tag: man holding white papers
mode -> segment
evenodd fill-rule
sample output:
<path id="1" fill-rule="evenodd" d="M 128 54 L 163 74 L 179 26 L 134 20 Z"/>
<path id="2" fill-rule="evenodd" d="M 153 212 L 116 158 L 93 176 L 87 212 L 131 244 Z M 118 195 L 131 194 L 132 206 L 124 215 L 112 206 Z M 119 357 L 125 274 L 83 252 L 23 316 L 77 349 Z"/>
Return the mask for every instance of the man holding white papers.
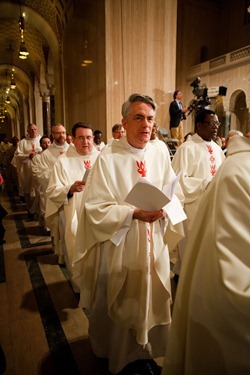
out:
<path id="1" fill-rule="evenodd" d="M 150 97 L 134 93 L 122 107 L 122 123 L 127 135 L 121 139 L 105 147 L 96 162 L 88 178 L 84 193 L 79 219 L 75 250 L 74 268 L 79 273 L 78 282 L 80 286 L 80 306 L 88 309 L 90 313 L 89 322 L 89 335 L 94 353 L 99 357 L 109 358 L 109 369 L 112 373 L 131 374 L 160 374 L 160 370 L 153 358 L 164 356 L 171 319 L 170 311 L 171 297 L 169 251 L 183 236 L 182 222 L 172 225 L 161 206 L 152 211 L 146 211 L 124 201 L 131 190 L 140 178 L 145 178 L 160 191 L 175 178 L 170 162 L 163 151 L 151 145 L 149 141 L 156 114 L 156 104 Z M 178 185 L 176 189 L 180 198 L 184 198 Z M 146 200 L 151 200 L 153 196 L 148 196 Z"/>
<path id="2" fill-rule="evenodd" d="M 58 159 L 53 168 L 47 190 L 46 215 L 47 220 L 57 212 L 62 216 L 60 221 L 66 225 L 64 229 L 66 250 L 64 254 L 64 260 L 69 271 L 72 275 L 72 264 L 76 230 L 78 225 L 77 210 L 79 209 L 85 184 L 84 177 L 87 171 L 92 168 L 99 152 L 93 145 L 93 133 L 90 124 L 78 122 L 74 125 L 72 129 L 73 142 L 76 147 L 69 147 L 66 152 Z"/>

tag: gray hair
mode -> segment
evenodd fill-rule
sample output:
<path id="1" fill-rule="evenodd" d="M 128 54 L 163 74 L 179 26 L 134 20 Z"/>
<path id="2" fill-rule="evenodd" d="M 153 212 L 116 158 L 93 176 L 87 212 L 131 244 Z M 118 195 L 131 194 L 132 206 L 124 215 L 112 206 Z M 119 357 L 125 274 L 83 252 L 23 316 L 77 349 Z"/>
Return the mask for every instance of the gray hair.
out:
<path id="1" fill-rule="evenodd" d="M 143 95 L 135 93 L 135 94 L 130 95 L 130 96 L 126 102 L 122 105 L 122 114 L 123 118 L 127 118 L 130 113 L 131 109 L 132 103 L 138 102 L 142 102 L 151 105 L 151 106 L 156 113 L 157 107 L 157 105 L 152 98 L 146 95 Z"/>

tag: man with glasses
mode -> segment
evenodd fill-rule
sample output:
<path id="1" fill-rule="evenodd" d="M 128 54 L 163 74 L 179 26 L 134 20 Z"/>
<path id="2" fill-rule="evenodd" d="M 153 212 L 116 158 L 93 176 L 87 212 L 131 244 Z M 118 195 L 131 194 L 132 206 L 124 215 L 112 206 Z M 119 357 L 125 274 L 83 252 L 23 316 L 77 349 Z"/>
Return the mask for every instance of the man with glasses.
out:
<path id="1" fill-rule="evenodd" d="M 43 192 L 45 205 L 46 205 L 46 191 L 49 181 L 52 170 L 55 163 L 58 157 L 66 152 L 69 146 L 69 145 L 66 141 L 66 131 L 65 127 L 61 124 L 57 124 L 52 127 L 52 135 L 53 141 L 51 145 L 43 152 L 42 151 L 41 157 L 38 162 L 34 165 L 32 170 L 34 174 L 38 180 L 40 185 Z M 55 215 L 51 221 L 45 224 L 50 228 L 51 234 L 53 241 L 55 253 L 59 255 L 58 260 L 59 264 L 63 263 L 63 259 L 61 262 L 62 255 L 63 241 L 60 242 L 60 234 L 59 229 L 58 215 Z"/>
<path id="2" fill-rule="evenodd" d="M 99 152 L 93 145 L 93 132 L 90 124 L 79 122 L 74 125 L 72 129 L 72 138 L 75 147 L 69 147 L 66 152 L 58 159 L 53 168 L 46 193 L 47 195 L 46 212 L 45 216 L 47 220 L 52 216 L 58 213 L 62 219 L 64 235 L 65 247 L 63 255 L 66 266 L 72 276 L 73 272 L 72 265 L 75 238 L 78 222 L 78 217 L 77 212 L 81 205 L 82 196 L 85 184 L 85 175 L 93 166 Z"/>
<path id="3" fill-rule="evenodd" d="M 192 222 L 199 204 L 201 198 L 218 169 L 225 158 L 223 151 L 213 140 L 216 136 L 220 125 L 218 118 L 214 111 L 206 109 L 203 109 L 198 112 L 195 119 L 195 133 L 191 136 L 189 141 L 185 142 L 179 147 L 174 156 L 172 162 L 172 166 L 176 174 L 181 173 L 180 182 L 185 198 L 184 208 L 188 218 L 184 224 L 186 232 L 186 235 L 179 245 L 179 254 L 180 258 L 175 265 L 174 272 L 178 275 L 180 271 L 180 267 L 183 256 L 188 234 L 191 228 Z"/>

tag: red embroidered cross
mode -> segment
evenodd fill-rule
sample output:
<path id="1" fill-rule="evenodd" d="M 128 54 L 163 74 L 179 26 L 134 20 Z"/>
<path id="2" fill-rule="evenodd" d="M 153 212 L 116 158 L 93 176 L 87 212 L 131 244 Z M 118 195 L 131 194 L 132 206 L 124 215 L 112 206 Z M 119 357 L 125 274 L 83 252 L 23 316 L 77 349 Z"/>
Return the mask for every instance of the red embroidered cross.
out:
<path id="1" fill-rule="evenodd" d="M 64 154 L 64 151 L 60 151 L 60 155 Z"/>
<path id="2" fill-rule="evenodd" d="M 141 162 L 136 161 L 137 166 L 138 168 L 137 170 L 139 174 L 141 174 L 142 177 L 146 177 L 146 171 L 147 173 L 146 165 L 146 161 L 139 161 Z"/>

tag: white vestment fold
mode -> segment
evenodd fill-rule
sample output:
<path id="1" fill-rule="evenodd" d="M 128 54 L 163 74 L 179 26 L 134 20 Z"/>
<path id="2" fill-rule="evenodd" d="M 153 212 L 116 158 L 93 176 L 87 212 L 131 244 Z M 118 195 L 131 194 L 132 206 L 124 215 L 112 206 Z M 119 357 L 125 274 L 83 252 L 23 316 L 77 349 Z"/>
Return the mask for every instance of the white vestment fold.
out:
<path id="1" fill-rule="evenodd" d="M 173 319 L 166 355 L 165 364 L 161 375 L 209 375 L 213 374 L 226 375 L 246 375 L 250 373 L 250 251 L 249 209 L 250 205 L 250 140 L 240 136 L 234 136 L 230 141 L 226 159 L 218 171 L 202 198 L 189 237 L 187 249 L 183 262 L 174 306 Z"/>
<path id="2" fill-rule="evenodd" d="M 162 236 L 163 220 L 151 224 L 136 220 L 132 220 L 128 232 L 120 244 L 116 246 L 110 240 L 122 227 L 133 207 L 124 202 L 125 197 L 140 177 L 145 177 L 160 190 L 175 177 L 169 159 L 163 151 L 149 144 L 143 150 L 135 149 L 129 145 L 125 136 L 120 140 L 112 143 L 104 148 L 89 175 L 83 198 L 79 219 L 75 250 L 74 267 L 79 274 L 78 281 L 81 289 L 80 300 L 80 306 L 85 307 L 91 311 L 90 328 L 90 337 L 93 347 L 99 346 L 97 354 L 104 353 L 109 359 L 110 370 L 117 373 L 129 360 L 137 359 L 140 351 L 142 358 L 147 358 L 154 353 L 154 347 L 160 348 L 157 354 L 161 355 L 166 343 L 166 332 L 171 320 L 170 312 L 171 296 L 168 240 L 173 247 L 183 236 L 182 223 L 173 227 L 169 221 L 166 232 Z M 110 318 L 109 322 L 110 334 L 105 336 L 99 330 L 94 329 L 100 319 L 106 321 L 107 311 Z M 157 330 L 161 326 L 165 333 L 165 339 L 160 342 L 150 342 L 150 332 Z M 110 348 L 118 345 L 119 336 L 114 333 L 120 329 L 120 356 L 118 359 Z M 105 291 L 106 308 L 98 298 L 101 289 Z M 183 200 L 182 189 L 178 189 L 179 197 Z M 121 341 L 124 340 L 124 347 Z"/>
<path id="3" fill-rule="evenodd" d="M 65 220 L 64 234 L 66 249 L 65 259 L 68 270 L 72 273 L 72 265 L 76 231 L 77 230 L 78 220 L 77 213 L 80 207 L 82 198 L 83 191 L 81 192 L 74 193 L 72 197 L 68 199 L 67 195 L 72 184 L 76 181 L 82 181 L 84 175 L 87 169 L 92 168 L 96 159 L 99 155 L 99 151 L 93 147 L 92 151 L 87 155 L 81 156 L 74 147 L 69 147 L 66 152 L 58 159 L 53 168 L 48 186 L 46 192 L 47 196 L 46 207 L 46 212 L 45 216 L 47 220 L 52 216 L 58 213 L 63 208 L 64 222 Z"/>

